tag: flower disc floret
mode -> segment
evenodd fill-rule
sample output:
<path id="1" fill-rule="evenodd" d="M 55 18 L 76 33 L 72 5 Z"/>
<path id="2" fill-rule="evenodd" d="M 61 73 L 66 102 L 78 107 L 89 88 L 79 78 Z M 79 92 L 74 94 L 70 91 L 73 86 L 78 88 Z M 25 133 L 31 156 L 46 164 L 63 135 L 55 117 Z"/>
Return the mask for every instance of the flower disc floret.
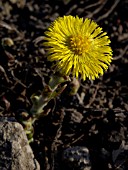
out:
<path id="1" fill-rule="evenodd" d="M 87 52 L 90 46 L 90 42 L 87 37 L 83 37 L 79 34 L 76 36 L 71 36 L 69 41 L 70 45 L 70 49 L 75 53 L 73 54 L 79 55 L 83 55 L 81 54 Z"/>
<path id="2" fill-rule="evenodd" d="M 56 69 L 63 75 L 68 75 L 73 74 L 71 75 L 77 78 L 81 76 L 83 80 L 87 79 L 85 78 L 94 79 L 100 76 L 98 75 L 103 75 L 104 71 L 107 70 L 112 60 L 112 50 L 110 46 L 110 40 L 106 34 L 106 32 L 103 32 L 101 28 L 97 25 L 97 23 L 87 18 L 84 21 L 83 18 L 82 18 L 70 16 L 63 16 L 65 17 L 60 17 L 58 18 L 53 22 L 45 33 L 45 40 L 46 40 L 44 44 L 47 48 L 48 52 L 48 60 L 51 61 L 55 61 L 56 65 Z"/>

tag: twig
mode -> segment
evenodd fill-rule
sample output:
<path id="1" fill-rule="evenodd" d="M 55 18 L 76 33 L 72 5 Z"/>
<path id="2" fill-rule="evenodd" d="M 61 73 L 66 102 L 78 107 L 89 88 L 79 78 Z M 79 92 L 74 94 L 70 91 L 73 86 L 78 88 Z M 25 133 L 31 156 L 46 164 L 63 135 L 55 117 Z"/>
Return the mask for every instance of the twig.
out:
<path id="1" fill-rule="evenodd" d="M 123 167 L 121 166 L 127 163 L 125 162 L 128 162 L 128 159 L 125 160 L 121 162 L 123 163 L 119 163 L 121 164 L 117 166 L 116 165 L 115 170 L 119 170 L 121 168 L 119 167 Z"/>
<path id="2" fill-rule="evenodd" d="M 84 10 L 86 9 L 86 10 L 90 8 L 94 7 L 101 4 L 103 2 L 99 0 L 98 2 L 91 4 L 85 7 Z"/>
<path id="3" fill-rule="evenodd" d="M 0 65 L 0 72 L 2 72 L 3 73 L 5 78 L 7 82 L 11 82 L 10 81 L 8 77 L 4 68 Z"/>
<path id="4" fill-rule="evenodd" d="M 1 21 L 0 22 L 0 27 L 6 28 L 6 29 L 10 31 L 14 31 L 18 34 L 20 34 L 20 32 L 13 26 L 15 25 L 11 26 L 10 25 L 10 24 L 5 23 L 7 22 Z"/>
<path id="5" fill-rule="evenodd" d="M 85 107 L 85 108 L 89 108 L 91 106 L 95 99 L 97 94 L 97 92 L 99 88 L 99 86 L 97 84 L 95 92 L 89 102 Z"/>
<path id="6" fill-rule="evenodd" d="M 13 77 L 13 79 L 25 88 L 27 88 L 25 84 L 20 81 L 22 80 L 20 80 L 16 77 L 15 76 L 13 71 L 12 69 L 11 73 Z"/>
<path id="7" fill-rule="evenodd" d="M 117 56 L 113 58 L 113 60 L 117 60 L 123 57 L 124 55 L 128 49 L 128 44 L 125 48 L 120 50 L 120 54 Z"/>
<path id="8" fill-rule="evenodd" d="M 86 16 L 88 18 L 92 18 L 93 16 L 101 11 L 107 2 L 109 0 L 104 0 L 100 7 L 95 10 Z"/>
<path id="9" fill-rule="evenodd" d="M 76 139 L 71 142 L 70 145 L 75 143 L 81 139 L 83 137 L 84 137 L 85 134 L 80 135 L 77 139 Z"/>
<path id="10" fill-rule="evenodd" d="M 121 0 L 115 0 L 114 4 L 113 4 L 109 10 L 103 15 L 99 17 L 96 21 L 99 22 L 99 21 L 104 19 L 108 17 L 116 7 L 117 5 L 120 1 Z"/>
<path id="11" fill-rule="evenodd" d="M 74 10 L 78 7 L 77 6 L 75 3 L 69 10 L 66 14 L 67 15 L 68 15 Z"/>
<path id="12" fill-rule="evenodd" d="M 123 41 L 125 41 L 126 40 L 127 42 L 128 38 L 128 33 L 122 33 L 124 34 L 121 33 L 118 37 L 118 42 Z"/>
<path id="13" fill-rule="evenodd" d="M 86 7 L 86 4 L 84 8 L 80 8 L 79 12 L 80 10 L 80 14 L 84 13 L 86 11 L 87 13 L 87 10 L 93 7 L 95 7 L 101 4 L 103 2 L 100 0 L 98 2 L 91 4 L 87 5 Z"/>

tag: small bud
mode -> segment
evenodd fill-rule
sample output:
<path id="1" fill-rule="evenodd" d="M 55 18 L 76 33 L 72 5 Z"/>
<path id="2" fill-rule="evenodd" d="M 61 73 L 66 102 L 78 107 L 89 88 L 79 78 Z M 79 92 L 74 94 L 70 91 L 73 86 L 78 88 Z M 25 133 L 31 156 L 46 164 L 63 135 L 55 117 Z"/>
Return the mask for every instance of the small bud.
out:
<path id="1" fill-rule="evenodd" d="M 75 95 L 77 92 L 80 86 L 80 82 L 75 78 L 74 77 L 70 84 L 70 90 L 69 95 Z"/>

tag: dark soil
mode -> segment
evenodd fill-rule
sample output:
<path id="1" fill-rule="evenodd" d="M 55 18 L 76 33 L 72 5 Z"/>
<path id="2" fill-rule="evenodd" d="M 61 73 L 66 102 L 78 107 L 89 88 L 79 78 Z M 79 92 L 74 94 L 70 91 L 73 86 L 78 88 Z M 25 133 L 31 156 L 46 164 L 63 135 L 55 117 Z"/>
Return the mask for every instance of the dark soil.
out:
<path id="1" fill-rule="evenodd" d="M 66 167 L 61 158 L 64 150 L 65 149 L 72 146 L 86 146 L 90 152 L 90 158 L 92 166 L 92 170 L 97 170 L 101 169 L 108 170 L 128 170 L 128 135 L 127 131 L 128 125 L 128 0 L 56 0 L 0 0 L 0 7 L 0 79 L 0 115 L 17 118 L 20 111 L 25 109 L 28 113 L 32 105 L 31 99 L 30 98 L 32 94 L 43 89 L 45 83 L 47 83 L 52 72 L 51 67 L 51 63 L 47 61 L 44 48 L 41 43 L 43 40 L 44 31 L 47 29 L 51 22 L 55 20 L 58 16 L 69 15 L 78 15 L 79 17 L 90 18 L 96 21 L 110 37 L 111 41 L 111 46 L 113 50 L 113 61 L 109 68 L 102 77 L 94 81 L 86 80 L 85 82 L 81 82 L 81 85 L 76 95 L 72 96 L 69 95 L 70 83 L 65 90 L 56 100 L 51 101 L 47 107 L 51 109 L 50 113 L 37 121 L 34 126 L 35 131 L 34 136 L 34 141 L 31 145 L 35 156 L 40 164 L 42 170 L 58 170 L 73 169 Z"/>

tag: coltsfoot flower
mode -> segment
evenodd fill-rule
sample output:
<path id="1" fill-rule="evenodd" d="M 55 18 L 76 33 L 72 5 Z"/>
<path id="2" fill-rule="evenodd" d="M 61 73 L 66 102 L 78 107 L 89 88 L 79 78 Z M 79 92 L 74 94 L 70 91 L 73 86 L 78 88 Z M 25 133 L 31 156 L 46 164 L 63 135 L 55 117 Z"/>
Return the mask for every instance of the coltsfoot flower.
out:
<path id="1" fill-rule="evenodd" d="M 74 17 L 69 15 L 69 16 L 60 17 L 58 18 L 53 22 L 45 33 L 45 40 L 44 44 L 47 48 L 48 52 L 48 60 L 51 61 L 55 61 L 56 69 L 63 75 L 71 75 L 76 78 L 81 77 L 84 81 L 87 77 L 88 78 L 93 80 L 101 75 L 103 75 L 104 71 L 107 70 L 112 60 L 112 50 L 110 46 L 109 47 L 110 42 L 110 38 L 106 35 L 107 33 L 102 31 L 102 28 L 97 25 L 97 23 L 87 18 L 84 21 L 83 18 L 79 18 L 78 16 Z"/>

